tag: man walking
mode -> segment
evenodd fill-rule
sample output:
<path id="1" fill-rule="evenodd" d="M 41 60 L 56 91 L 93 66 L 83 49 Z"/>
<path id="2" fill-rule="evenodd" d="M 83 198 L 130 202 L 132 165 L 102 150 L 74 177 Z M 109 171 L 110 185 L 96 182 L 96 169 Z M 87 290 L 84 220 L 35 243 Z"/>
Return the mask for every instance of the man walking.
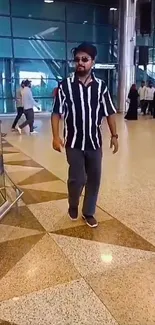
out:
<path id="1" fill-rule="evenodd" d="M 143 113 L 145 116 L 146 112 L 146 108 L 145 110 L 146 104 L 146 100 L 145 102 L 146 96 L 146 89 L 147 89 L 145 85 L 145 81 L 142 81 L 141 84 L 140 88 L 139 88 L 138 92 L 140 99 L 140 101 L 141 113 Z"/>
<path id="2" fill-rule="evenodd" d="M 73 50 L 74 60 L 76 69 L 75 74 L 64 80 L 59 85 L 58 92 L 55 101 L 51 118 L 53 134 L 53 148 L 60 152 L 64 144 L 59 135 L 59 123 L 62 115 L 64 112 L 64 121 L 65 125 L 64 134 L 67 159 L 69 166 L 68 186 L 69 200 L 69 216 L 74 222 L 78 217 L 78 213 L 79 199 L 85 186 L 85 193 L 82 213 L 84 219 L 88 226 L 95 228 L 98 224 L 94 216 L 95 212 L 100 183 L 101 173 L 102 149 L 102 138 L 100 130 L 102 119 L 105 116 L 107 120 L 111 134 L 110 147 L 114 147 L 113 153 L 118 152 L 118 136 L 116 130 L 116 126 L 114 114 L 116 111 L 113 105 L 107 88 L 105 84 L 102 80 L 96 78 L 92 71 L 97 53 L 96 47 L 88 43 L 83 43 Z"/>
<path id="3" fill-rule="evenodd" d="M 21 117 L 24 112 L 24 110 L 22 102 L 22 94 L 24 87 L 24 79 L 21 84 L 21 86 L 18 90 L 17 88 L 16 97 L 16 103 L 17 111 L 17 115 L 13 123 L 12 127 L 12 131 L 15 131 L 16 126 Z"/>
<path id="4" fill-rule="evenodd" d="M 151 80 L 148 84 L 148 87 L 146 89 L 146 108 L 144 114 L 146 114 L 146 110 L 148 107 L 148 114 L 154 115 L 153 114 L 153 108 L 154 104 L 153 101 L 154 97 L 155 89 L 153 86 L 153 84 Z"/>
<path id="5" fill-rule="evenodd" d="M 30 129 L 30 134 L 35 134 L 38 132 L 34 131 L 34 113 L 33 106 L 36 106 L 39 110 L 38 105 L 38 103 L 34 100 L 31 89 L 31 81 L 27 80 L 24 83 L 24 88 L 22 94 L 22 101 L 24 109 L 24 113 L 26 118 L 26 121 L 17 128 L 17 129 L 20 135 L 22 133 L 22 129 L 29 125 Z"/>

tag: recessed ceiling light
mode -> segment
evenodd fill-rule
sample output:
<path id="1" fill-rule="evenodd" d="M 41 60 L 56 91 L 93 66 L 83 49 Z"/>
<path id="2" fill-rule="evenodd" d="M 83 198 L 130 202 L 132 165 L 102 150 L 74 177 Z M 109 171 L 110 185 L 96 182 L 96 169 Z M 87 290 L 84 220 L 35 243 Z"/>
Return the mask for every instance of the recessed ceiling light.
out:
<path id="1" fill-rule="evenodd" d="M 55 1 L 53 0 L 44 0 L 45 3 L 53 3 Z"/>
<path id="2" fill-rule="evenodd" d="M 111 11 L 117 11 L 117 8 L 115 8 L 111 7 L 110 10 Z"/>

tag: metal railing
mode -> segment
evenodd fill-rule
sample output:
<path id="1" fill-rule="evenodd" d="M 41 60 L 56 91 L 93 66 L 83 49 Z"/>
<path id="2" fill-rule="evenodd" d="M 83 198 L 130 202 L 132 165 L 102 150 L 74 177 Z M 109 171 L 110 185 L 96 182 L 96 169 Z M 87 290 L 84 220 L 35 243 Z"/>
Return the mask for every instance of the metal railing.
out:
<path id="1" fill-rule="evenodd" d="M 11 179 L 8 174 L 5 170 L 5 168 L 3 156 L 3 144 L 5 140 L 3 140 L 1 129 L 1 125 L 2 123 L 0 120 L 0 221 L 19 200 L 22 197 L 23 193 Z"/>

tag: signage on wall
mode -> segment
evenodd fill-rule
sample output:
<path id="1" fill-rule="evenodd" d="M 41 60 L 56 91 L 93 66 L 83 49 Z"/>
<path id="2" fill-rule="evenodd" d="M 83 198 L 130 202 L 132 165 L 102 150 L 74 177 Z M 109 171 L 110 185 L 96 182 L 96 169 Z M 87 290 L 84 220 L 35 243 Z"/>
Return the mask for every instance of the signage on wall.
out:
<path id="1" fill-rule="evenodd" d="M 112 69 L 111 70 L 115 69 L 115 65 L 113 64 L 104 64 L 96 63 L 95 65 L 95 69 L 106 69 L 104 70 L 108 69 Z"/>

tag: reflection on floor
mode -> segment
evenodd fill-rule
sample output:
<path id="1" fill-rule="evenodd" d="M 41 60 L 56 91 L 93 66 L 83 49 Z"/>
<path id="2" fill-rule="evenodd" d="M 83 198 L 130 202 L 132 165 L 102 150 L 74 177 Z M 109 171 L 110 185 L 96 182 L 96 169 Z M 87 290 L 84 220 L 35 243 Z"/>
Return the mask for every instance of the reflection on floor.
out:
<path id="1" fill-rule="evenodd" d="M 39 134 L 33 137 L 8 134 L 4 144 L 4 155 L 5 167 L 11 178 L 25 192 L 18 206 L 13 208 L 0 224 L 0 324 L 25 325 L 59 325 L 155 325 L 155 217 L 155 176 L 154 172 L 155 160 L 155 148 L 154 143 L 155 121 L 148 119 L 141 119 L 137 122 L 125 124 L 121 116 L 117 116 L 120 139 L 120 152 L 116 157 L 112 156 L 108 147 L 108 132 L 106 127 L 104 133 L 105 142 L 104 147 L 105 152 L 103 177 L 96 215 L 100 226 L 96 229 L 89 229 L 82 220 L 80 216 L 76 223 L 72 223 L 67 216 L 66 160 L 64 154 L 56 154 L 50 147 L 50 122 L 48 118 L 37 119 Z M 3 124 L 3 128 L 7 129 L 11 123 L 8 119 Z"/>

